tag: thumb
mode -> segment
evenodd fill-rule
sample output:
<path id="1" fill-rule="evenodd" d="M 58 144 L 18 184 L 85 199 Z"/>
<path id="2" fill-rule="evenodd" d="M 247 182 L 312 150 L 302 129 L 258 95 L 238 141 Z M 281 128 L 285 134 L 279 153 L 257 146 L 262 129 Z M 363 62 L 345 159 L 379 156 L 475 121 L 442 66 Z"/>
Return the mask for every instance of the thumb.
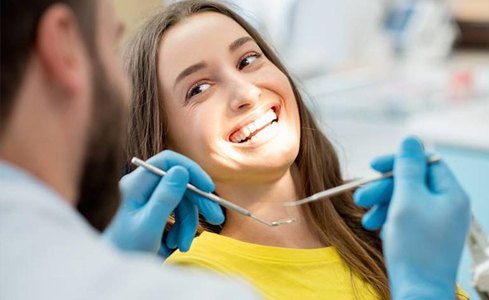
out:
<path id="1" fill-rule="evenodd" d="M 160 181 L 150 197 L 145 208 L 147 211 L 148 220 L 147 221 L 155 226 L 160 223 L 161 227 L 165 225 L 168 218 L 173 211 L 181 201 L 186 190 L 186 186 L 189 181 L 189 173 L 184 167 L 178 166 L 174 166 L 168 170 L 165 176 Z"/>
<path id="2" fill-rule="evenodd" d="M 403 141 L 399 150 L 396 156 L 395 166 L 394 164 L 395 185 L 402 185 L 400 186 L 416 184 L 424 186 L 426 185 L 426 179 L 427 163 L 422 143 L 415 137 L 408 137 Z"/>
<path id="3" fill-rule="evenodd" d="M 431 192 L 438 193 L 442 193 L 453 190 L 461 189 L 454 175 L 448 167 L 443 161 L 440 161 L 428 167 L 428 186 Z"/>

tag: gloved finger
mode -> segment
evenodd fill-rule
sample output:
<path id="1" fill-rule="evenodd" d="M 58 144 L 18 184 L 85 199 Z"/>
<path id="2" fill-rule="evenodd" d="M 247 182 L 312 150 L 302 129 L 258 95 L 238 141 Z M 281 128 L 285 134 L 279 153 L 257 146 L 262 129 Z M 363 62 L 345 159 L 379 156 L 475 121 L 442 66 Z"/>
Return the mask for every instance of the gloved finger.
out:
<path id="1" fill-rule="evenodd" d="M 215 187 L 213 182 L 209 175 L 195 162 L 189 158 L 185 157 L 185 156 L 170 150 L 166 150 L 162 152 L 160 157 L 151 158 L 149 161 L 157 166 L 159 166 L 165 170 L 177 165 L 185 167 L 189 173 L 190 177 L 190 183 L 191 183 L 200 189 L 206 192 L 210 192 L 214 191 Z"/>
<path id="2" fill-rule="evenodd" d="M 160 181 L 161 177 L 150 172 L 139 166 L 137 169 L 130 173 L 122 177 L 119 183 L 119 188 L 122 194 L 123 204 L 129 203 L 138 207 L 145 205 L 151 194 Z"/>
<path id="3" fill-rule="evenodd" d="M 453 190 L 459 188 L 459 185 L 454 175 L 444 161 L 438 161 L 438 162 L 431 164 L 428 169 L 428 187 L 431 192 L 436 193 L 442 193 Z"/>
<path id="4" fill-rule="evenodd" d="M 383 173 L 388 172 L 393 170 L 394 166 L 395 158 L 396 157 L 394 154 L 391 154 L 387 155 L 379 156 L 373 159 L 370 163 L 371 167 L 377 171 Z M 434 153 L 427 153 L 426 157 L 430 157 Z"/>
<path id="5" fill-rule="evenodd" d="M 179 223 L 178 242 L 178 247 L 182 253 L 188 251 L 192 242 L 195 237 L 195 234 L 197 230 L 198 222 L 198 208 L 187 199 L 186 199 L 180 203 L 175 212 L 176 222 Z"/>
<path id="6" fill-rule="evenodd" d="M 160 250 L 159 248 L 158 254 L 160 257 L 167 258 L 172 253 L 172 249 L 168 248 L 165 244 L 166 243 L 161 243 Z"/>
<path id="7" fill-rule="evenodd" d="M 177 222 L 175 222 L 168 233 L 165 241 L 166 245 L 169 249 L 176 249 L 178 246 L 178 237 L 180 229 L 180 224 Z"/>
<path id="8" fill-rule="evenodd" d="M 166 171 L 172 167 L 178 165 L 186 168 L 190 177 L 190 182 L 202 190 L 210 192 L 214 190 L 214 185 L 211 179 L 197 163 L 186 157 L 170 150 L 165 150 L 155 155 L 147 160 L 148 163 Z M 152 193 L 161 178 L 159 175 L 156 175 L 141 167 L 138 167 L 137 169 L 122 178 L 119 185 L 125 199 L 132 201 L 138 202 L 143 206 Z"/>
<path id="9" fill-rule="evenodd" d="M 391 171 L 394 167 L 395 155 L 391 154 L 389 155 L 385 155 L 374 158 L 370 163 L 371 167 L 377 171 L 383 173 Z"/>
<path id="10" fill-rule="evenodd" d="M 191 191 L 187 191 L 184 196 L 191 201 L 195 205 L 196 205 L 200 213 L 205 219 L 209 223 L 214 225 L 218 225 L 223 223 L 225 219 L 222 209 L 219 204 L 203 197 Z"/>
<path id="11" fill-rule="evenodd" d="M 360 188 L 353 194 L 354 200 L 356 205 L 367 208 L 376 205 L 389 202 L 392 196 L 393 188 L 393 178 L 387 178 L 382 180 L 370 183 Z"/>
<path id="12" fill-rule="evenodd" d="M 151 227 L 156 228 L 162 232 L 170 215 L 181 201 L 185 192 L 189 176 L 187 171 L 184 167 L 176 166 L 171 168 L 163 178 L 161 178 L 160 182 L 151 195 L 146 206 L 143 208 L 145 212 L 146 217 L 145 221 L 147 224 L 151 224 Z"/>
<path id="13" fill-rule="evenodd" d="M 384 204 L 377 205 L 375 206 L 366 213 L 362 218 L 362 224 L 365 229 L 370 230 L 375 230 L 381 228 L 384 224 L 386 220 L 388 208 L 389 207 L 388 203 L 382 203 Z"/>
<path id="14" fill-rule="evenodd" d="M 427 162 L 423 146 L 419 139 L 412 137 L 408 137 L 403 141 L 399 150 L 396 156 L 396 159 L 394 167 L 395 181 L 394 179 L 395 185 L 404 188 L 408 188 L 414 184 L 425 186 L 426 182 L 426 178 Z"/>

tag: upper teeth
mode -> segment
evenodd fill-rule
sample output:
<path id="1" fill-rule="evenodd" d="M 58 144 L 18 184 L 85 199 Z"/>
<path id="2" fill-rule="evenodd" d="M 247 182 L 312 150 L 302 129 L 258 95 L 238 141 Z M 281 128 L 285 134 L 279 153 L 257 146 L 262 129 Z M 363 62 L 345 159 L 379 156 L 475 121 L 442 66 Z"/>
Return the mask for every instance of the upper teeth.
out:
<path id="1" fill-rule="evenodd" d="M 251 136 L 257 131 L 268 125 L 273 121 L 277 119 L 276 113 L 271 109 L 262 116 L 253 122 L 243 127 L 231 135 L 230 140 L 232 141 L 230 142 L 239 143 L 247 139 Z"/>

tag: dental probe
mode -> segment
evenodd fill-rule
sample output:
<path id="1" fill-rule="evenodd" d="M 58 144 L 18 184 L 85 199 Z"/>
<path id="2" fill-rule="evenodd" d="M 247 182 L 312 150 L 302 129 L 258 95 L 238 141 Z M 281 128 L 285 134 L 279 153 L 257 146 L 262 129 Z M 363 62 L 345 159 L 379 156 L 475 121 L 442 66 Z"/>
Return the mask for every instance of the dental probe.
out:
<path id="1" fill-rule="evenodd" d="M 330 197 L 352 190 L 362 185 L 372 182 L 387 178 L 393 177 L 393 170 L 388 172 L 379 174 L 368 178 L 364 178 L 356 180 L 322 191 L 305 198 L 295 201 L 284 202 L 284 206 L 290 207 L 297 206 L 308 203 L 317 201 L 326 198 Z M 435 163 L 441 160 L 441 156 L 433 155 L 428 158 L 427 163 L 430 164 Z"/>
<path id="2" fill-rule="evenodd" d="M 253 219 L 267 226 L 274 227 L 295 222 L 295 219 L 291 219 L 271 221 L 267 221 L 253 214 L 249 211 L 244 208 L 237 205 L 212 193 L 202 191 L 193 185 L 188 183 L 186 188 L 208 199 L 217 203 L 226 208 Z M 166 172 L 134 156 L 131 161 L 132 164 L 142 167 L 156 175 L 163 176 L 167 173 Z"/>

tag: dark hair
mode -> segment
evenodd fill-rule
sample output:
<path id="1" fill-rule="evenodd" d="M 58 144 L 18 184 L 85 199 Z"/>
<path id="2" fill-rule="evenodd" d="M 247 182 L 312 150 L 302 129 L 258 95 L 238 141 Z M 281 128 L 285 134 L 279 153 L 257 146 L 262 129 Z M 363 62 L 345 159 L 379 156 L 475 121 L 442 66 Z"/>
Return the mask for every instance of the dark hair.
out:
<path id="1" fill-rule="evenodd" d="M 93 51 L 94 38 L 95 10 L 95 0 L 2 0 L 0 9 L 1 29 L 1 54 L 0 79 L 1 83 L 0 102 L 0 135 L 7 122 L 10 112 L 14 105 L 14 98 L 20 85 L 21 85 L 24 75 L 24 71 L 36 40 L 37 30 L 38 24 L 44 12 L 52 5 L 56 3 L 64 3 L 71 7 L 77 19 L 81 32 L 82 36 L 89 48 L 88 50 Z"/>
<path id="2" fill-rule="evenodd" d="M 226 5 L 213 1 L 183 1 L 172 5 L 158 12 L 142 26 L 129 43 L 125 51 L 124 60 L 133 84 L 132 104 L 128 132 L 128 157 L 136 156 L 145 159 L 165 149 L 167 144 L 166 119 L 163 96 L 159 89 L 157 69 L 158 59 L 158 48 L 162 37 L 169 28 L 190 16 L 203 12 L 216 12 L 231 18 L 247 31 L 259 46 L 267 58 L 279 68 L 289 79 L 295 95 L 299 110 L 301 126 L 301 137 L 299 153 L 294 162 L 299 169 L 299 177 L 297 186 L 301 188 L 300 196 L 308 195 L 343 183 L 337 156 L 333 146 L 320 130 L 290 75 L 270 46 L 266 43 L 257 31 Z M 383 258 L 380 239 L 376 233 L 365 230 L 361 224 L 362 210 L 354 205 L 351 192 L 333 197 L 330 201 L 317 202 L 303 206 L 304 213 L 312 228 L 322 241 L 335 247 L 342 258 L 352 271 L 360 276 L 374 288 L 378 296 L 383 299 L 390 299 L 388 281 Z"/>

